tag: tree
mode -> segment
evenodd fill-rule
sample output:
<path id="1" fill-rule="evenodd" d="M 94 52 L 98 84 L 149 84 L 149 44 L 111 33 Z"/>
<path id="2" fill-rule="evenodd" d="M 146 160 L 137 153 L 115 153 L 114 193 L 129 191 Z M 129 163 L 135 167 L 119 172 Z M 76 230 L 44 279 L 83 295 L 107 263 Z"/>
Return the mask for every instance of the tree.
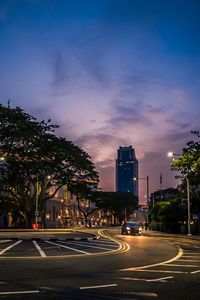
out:
<path id="1" fill-rule="evenodd" d="M 76 196 L 76 199 L 79 211 L 83 214 L 86 226 L 89 225 L 89 217 L 94 211 L 98 210 L 98 208 L 95 203 L 96 201 L 95 195 L 95 191 L 97 187 L 97 181 L 91 180 L 86 180 L 88 179 L 83 180 L 77 179 L 72 182 L 68 188 L 70 192 Z M 84 202 L 84 205 L 81 204 Z"/>
<path id="2" fill-rule="evenodd" d="M 192 206 L 191 207 L 191 212 L 196 213 L 200 213 L 200 209 L 199 200 L 200 193 L 199 189 L 200 185 L 200 141 L 191 141 L 187 143 L 187 148 L 182 149 L 182 156 L 177 159 L 173 159 L 173 164 L 171 165 L 171 169 L 180 172 L 180 175 L 175 178 L 180 178 L 182 182 L 182 189 L 184 193 L 184 197 L 186 198 L 186 177 L 189 181 L 190 185 L 190 193 Z"/>
<path id="3" fill-rule="evenodd" d="M 113 214 L 115 218 L 115 221 L 117 218 L 120 223 L 125 219 L 125 211 L 126 209 L 127 217 L 136 209 L 138 202 L 138 198 L 134 196 L 134 194 L 127 192 L 95 192 L 93 196 L 93 200 L 96 204 L 96 206 L 102 209 L 106 210 L 110 210 Z"/>
<path id="4" fill-rule="evenodd" d="M 34 216 L 35 207 L 36 185 L 39 185 L 39 195 L 40 211 L 44 213 L 46 199 L 53 198 L 58 190 L 64 185 L 70 186 L 73 182 L 74 177 L 83 180 L 89 180 L 98 181 L 98 175 L 95 170 L 94 164 L 91 161 L 89 155 L 73 143 L 55 135 L 54 131 L 59 126 L 50 124 L 52 120 L 37 122 L 35 118 L 25 112 L 19 107 L 13 108 L 0 105 L 0 156 L 4 157 L 5 161 L 0 164 L 0 182 L 1 190 L 0 207 L 6 212 L 11 212 L 15 221 L 18 219 L 26 226 L 30 225 Z M 51 195 L 47 192 L 51 186 L 55 186 L 55 192 Z"/>
<path id="5" fill-rule="evenodd" d="M 178 159 L 173 159 L 173 164 L 171 165 L 171 169 L 180 172 L 180 176 L 177 177 L 183 180 L 187 177 L 190 179 L 191 183 L 195 185 L 199 185 L 200 181 L 200 142 L 191 141 L 187 143 L 187 148 L 182 149 L 182 156 L 177 158 Z"/>
<path id="6" fill-rule="evenodd" d="M 167 201 L 172 200 L 176 198 L 178 197 L 176 196 L 180 196 L 181 193 L 180 192 L 178 189 L 174 188 L 170 187 L 172 188 L 169 188 L 162 190 L 162 194 L 161 195 L 161 190 L 158 190 L 152 193 L 151 194 L 150 199 L 149 208 L 152 208 L 156 202 L 160 201 Z"/>

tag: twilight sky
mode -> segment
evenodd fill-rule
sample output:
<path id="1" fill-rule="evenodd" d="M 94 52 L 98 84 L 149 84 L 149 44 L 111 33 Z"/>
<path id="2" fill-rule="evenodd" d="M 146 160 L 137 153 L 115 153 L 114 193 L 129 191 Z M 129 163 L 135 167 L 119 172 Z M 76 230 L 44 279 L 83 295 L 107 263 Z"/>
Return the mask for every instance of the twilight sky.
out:
<path id="1" fill-rule="evenodd" d="M 12 106 L 19 106 L 40 120 L 51 118 L 53 122 L 60 125 L 58 135 L 63 136 L 80 146 L 89 153 L 100 174 L 100 186 L 106 191 L 115 189 L 115 160 L 118 146 L 132 145 L 135 149 L 139 164 L 139 177 L 150 176 L 150 192 L 159 188 L 160 171 L 163 173 L 163 187 L 177 186 L 178 182 L 174 178 L 174 173 L 170 171 L 170 160 L 166 155 L 168 150 L 180 152 L 186 142 L 194 138 L 189 131 L 199 129 L 200 94 L 200 0 L 58 0 L 0 0 L 0 102 L 6 104 L 9 98 Z M 140 180 L 140 203 L 145 202 L 145 181 Z"/>

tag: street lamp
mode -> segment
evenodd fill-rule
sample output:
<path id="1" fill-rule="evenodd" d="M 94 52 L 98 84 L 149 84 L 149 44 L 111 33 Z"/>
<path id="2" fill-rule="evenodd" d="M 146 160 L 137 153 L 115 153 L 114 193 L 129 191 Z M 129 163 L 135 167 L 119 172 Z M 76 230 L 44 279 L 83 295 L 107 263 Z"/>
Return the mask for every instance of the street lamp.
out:
<path id="1" fill-rule="evenodd" d="M 38 219 L 39 214 L 38 209 L 38 180 L 37 178 L 36 185 L 36 200 L 35 215 L 35 229 L 37 229 Z"/>
<path id="2" fill-rule="evenodd" d="M 188 212 L 188 234 L 186 235 L 191 236 L 191 228 L 190 224 L 191 220 L 190 213 L 190 190 L 189 181 L 188 177 L 184 178 L 186 179 L 187 189 L 187 196 Z M 177 156 L 181 156 L 183 155 L 171 152 L 168 152 L 168 156 L 170 157 Z"/>
<path id="3" fill-rule="evenodd" d="M 147 194 L 147 225 L 149 221 L 148 218 L 149 204 L 149 176 L 146 177 L 138 178 L 134 177 L 133 179 L 134 181 L 141 180 L 146 180 L 146 184 Z"/>

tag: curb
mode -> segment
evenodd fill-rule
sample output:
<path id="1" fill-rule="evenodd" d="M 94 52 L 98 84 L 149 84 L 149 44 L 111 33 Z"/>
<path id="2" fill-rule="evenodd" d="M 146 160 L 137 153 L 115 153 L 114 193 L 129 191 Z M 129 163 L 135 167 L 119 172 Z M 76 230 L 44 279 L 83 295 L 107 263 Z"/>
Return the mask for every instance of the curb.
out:
<path id="1" fill-rule="evenodd" d="M 56 241 L 79 241 L 94 240 L 98 239 L 98 236 L 94 236 L 96 237 L 90 237 L 86 238 L 88 237 L 78 238 L 50 238 L 46 237 L 48 238 L 40 237 L 42 238 L 34 237 L 36 238 L 32 237 L 23 238 L 17 237 L 10 237 L 0 238 L 0 242 L 2 240 L 19 240 L 28 241 L 33 240 L 40 241 L 38 240 L 43 241 L 43 240 Z"/>

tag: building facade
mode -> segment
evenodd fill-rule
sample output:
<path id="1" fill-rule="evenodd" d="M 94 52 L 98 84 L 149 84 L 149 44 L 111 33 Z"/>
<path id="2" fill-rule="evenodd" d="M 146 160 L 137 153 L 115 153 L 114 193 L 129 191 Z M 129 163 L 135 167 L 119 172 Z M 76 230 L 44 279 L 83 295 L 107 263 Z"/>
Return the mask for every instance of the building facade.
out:
<path id="1" fill-rule="evenodd" d="M 97 208 L 94 203 L 88 200 L 79 200 L 68 190 L 67 186 L 64 186 L 55 193 L 55 186 L 52 186 L 49 190 L 50 196 L 56 194 L 51 198 L 46 201 L 45 210 L 44 212 L 39 214 L 38 219 L 38 228 L 62 228 L 81 227 L 88 226 L 92 227 L 101 226 L 107 226 L 114 225 L 115 219 L 111 211 Z M 13 222 L 11 213 L 4 215 L 0 213 L 0 228 L 11 228 L 16 225 Z M 87 215 L 88 213 L 87 222 L 84 215 L 84 211 Z M 32 224 L 33 228 L 35 228 L 35 224 Z"/>
<path id="2" fill-rule="evenodd" d="M 135 155 L 135 150 L 131 147 L 133 146 L 126 147 L 122 147 L 120 146 L 117 152 L 116 169 L 116 191 L 129 192 L 133 193 L 136 196 L 138 196 L 138 162 Z"/>

